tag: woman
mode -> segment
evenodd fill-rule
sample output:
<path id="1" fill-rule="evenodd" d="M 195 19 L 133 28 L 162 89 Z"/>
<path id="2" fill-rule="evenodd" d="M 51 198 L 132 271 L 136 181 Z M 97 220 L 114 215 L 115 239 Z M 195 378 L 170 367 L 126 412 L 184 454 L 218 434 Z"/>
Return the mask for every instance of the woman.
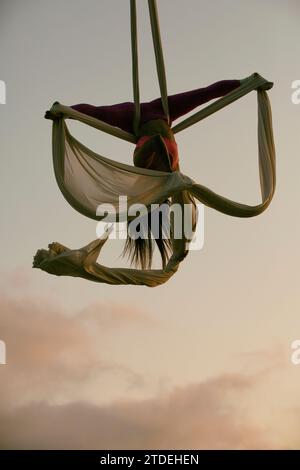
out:
<path id="1" fill-rule="evenodd" d="M 140 123 L 137 136 L 134 131 L 134 103 L 128 102 L 105 106 L 95 106 L 83 103 L 70 106 L 71 108 L 136 135 L 137 139 L 133 160 L 135 166 L 160 171 L 172 172 L 179 170 L 179 158 L 177 145 L 171 127 L 173 121 L 188 113 L 198 106 L 211 100 L 225 95 L 240 86 L 243 80 L 223 80 L 203 88 L 168 96 L 169 122 L 163 110 L 161 98 L 152 101 L 140 104 Z M 154 248 L 151 226 L 151 212 L 145 217 L 140 217 L 139 225 L 135 227 L 141 235 L 137 238 L 132 236 L 131 225 L 128 223 L 128 234 L 123 254 L 128 254 L 132 263 L 137 265 L 144 269 L 151 267 Z M 159 237 L 154 238 L 161 256 L 163 269 L 166 265 L 171 251 L 171 241 L 168 235 L 169 224 L 160 215 L 159 222 Z M 195 201 L 189 198 L 181 203 L 187 202 L 195 205 Z M 187 251 L 183 251 L 181 257 L 182 258 L 186 255 Z M 47 113 L 45 117 L 51 118 L 51 114 Z M 169 200 L 164 202 L 168 204 Z"/>

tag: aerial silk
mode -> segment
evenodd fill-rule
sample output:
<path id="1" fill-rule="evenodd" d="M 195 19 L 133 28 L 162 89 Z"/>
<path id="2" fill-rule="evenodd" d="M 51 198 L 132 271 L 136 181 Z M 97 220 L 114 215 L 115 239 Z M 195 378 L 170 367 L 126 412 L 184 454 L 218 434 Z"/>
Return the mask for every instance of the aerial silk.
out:
<path id="1" fill-rule="evenodd" d="M 120 206 L 119 195 L 127 195 L 127 205 L 142 204 L 151 210 L 151 204 L 159 204 L 168 199 L 183 206 L 194 198 L 207 206 L 225 214 L 237 217 L 253 217 L 263 212 L 269 205 L 274 194 L 276 181 L 275 152 L 273 135 L 271 109 L 267 93 L 273 84 L 256 73 L 243 80 L 240 86 L 171 128 L 174 134 L 183 130 L 225 107 L 254 90 L 257 92 L 258 117 L 258 157 L 261 194 L 261 203 L 253 206 L 233 201 L 216 193 L 179 171 L 165 172 L 132 166 L 118 162 L 95 153 L 72 136 L 67 127 L 67 120 L 72 119 L 134 144 L 137 142 L 137 131 L 141 118 L 139 96 L 137 56 L 135 1 L 131 0 L 131 18 L 134 108 L 133 133 L 128 132 L 98 119 L 56 102 L 50 110 L 53 117 L 53 163 L 57 183 L 64 197 L 75 210 L 92 219 L 110 221 L 114 222 L 116 215 L 120 221 L 128 217 L 127 210 Z M 101 249 L 109 237 L 110 227 L 102 236 L 80 249 L 72 250 L 56 242 L 49 245 L 47 250 L 39 250 L 35 256 L 33 266 L 55 275 L 64 275 L 84 278 L 92 281 L 113 284 L 132 284 L 153 287 L 166 282 L 178 269 L 180 263 L 187 254 L 192 237 L 183 236 L 179 239 L 172 239 L 173 251 L 165 269 L 148 269 L 110 268 L 96 262 Z M 169 111 L 167 90 L 156 6 L 155 0 L 149 0 L 149 7 L 153 39 L 163 108 L 165 115 L 169 119 Z M 105 203 L 108 211 L 105 215 L 97 213 L 97 207 Z M 191 205 L 194 228 L 196 218 L 195 207 Z"/>

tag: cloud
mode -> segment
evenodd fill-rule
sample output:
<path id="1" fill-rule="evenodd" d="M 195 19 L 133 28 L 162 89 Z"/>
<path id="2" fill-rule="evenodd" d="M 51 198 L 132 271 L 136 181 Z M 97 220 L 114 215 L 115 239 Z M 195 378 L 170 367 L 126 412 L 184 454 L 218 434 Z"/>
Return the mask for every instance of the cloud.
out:
<path id="1" fill-rule="evenodd" d="M 239 375 L 225 375 L 208 382 L 177 388 L 168 395 L 151 399 L 115 403 L 104 406 L 95 406 L 85 403 L 76 403 L 59 406 L 51 406 L 45 403 L 36 403 L 9 412 L 2 412 L 0 436 L 3 448 L 42 449 L 161 449 L 167 448 L 174 449 L 235 449 L 268 448 L 273 446 L 268 437 L 267 429 L 261 428 L 244 419 L 243 414 L 236 402 L 241 394 L 246 393 L 252 386 L 251 380 Z"/>
<path id="2" fill-rule="evenodd" d="M 23 295 L 12 297 L 0 291 L 0 337 L 7 342 L 7 365 L 0 366 L 1 388 L 0 415 L 0 447 L 4 449 L 156 449 L 250 449 L 299 447 L 298 424 L 300 413 L 296 402 L 285 403 L 289 395 L 283 385 L 291 386 L 291 372 L 285 381 L 281 352 L 257 351 L 242 357 L 243 372 L 226 373 L 202 382 L 175 387 L 167 392 L 153 385 L 153 380 L 144 374 L 135 371 L 126 362 L 110 360 L 110 355 L 105 356 L 105 346 L 117 333 L 122 335 L 129 329 L 133 329 L 133 337 L 141 328 L 158 327 L 143 313 L 117 304 L 95 303 L 71 316 L 48 299 Z M 295 398 L 300 388 L 295 387 Z M 158 383 L 165 378 L 159 377 Z"/>
<path id="3" fill-rule="evenodd" d="M 102 400 L 113 398 L 109 396 L 112 388 L 116 388 L 115 397 L 129 390 L 136 392 L 145 386 L 145 378 L 124 363 L 106 357 L 104 343 L 108 334 L 145 324 L 149 327 L 152 323 L 146 315 L 116 304 L 96 303 L 80 311 L 75 315 L 69 315 L 60 307 L 48 299 L 25 295 L 17 297 L 0 292 L 0 337 L 7 344 L 7 364 L 1 368 L 1 400 L 0 407 L 13 407 L 23 405 L 32 401 L 46 401 L 50 403 L 63 403 L 80 399 L 98 401 L 95 390 L 100 387 Z"/>

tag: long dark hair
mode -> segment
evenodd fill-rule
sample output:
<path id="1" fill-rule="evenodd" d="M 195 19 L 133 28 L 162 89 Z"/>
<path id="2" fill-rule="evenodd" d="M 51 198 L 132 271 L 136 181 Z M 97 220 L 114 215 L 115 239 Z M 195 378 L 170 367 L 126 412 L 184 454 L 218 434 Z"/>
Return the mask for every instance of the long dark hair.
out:
<path id="1" fill-rule="evenodd" d="M 150 269 L 152 264 L 155 246 L 157 247 L 161 257 L 162 266 L 164 269 L 170 257 L 172 246 L 171 238 L 172 236 L 169 217 L 169 211 L 170 201 L 166 200 L 150 213 L 150 211 L 145 215 L 139 216 L 127 223 L 127 237 L 122 255 L 127 257 L 130 261 L 131 264 L 142 269 Z M 137 230 L 140 236 L 135 238 L 133 236 L 134 230 Z M 151 226 L 154 220 L 159 222 L 157 227 Z"/>

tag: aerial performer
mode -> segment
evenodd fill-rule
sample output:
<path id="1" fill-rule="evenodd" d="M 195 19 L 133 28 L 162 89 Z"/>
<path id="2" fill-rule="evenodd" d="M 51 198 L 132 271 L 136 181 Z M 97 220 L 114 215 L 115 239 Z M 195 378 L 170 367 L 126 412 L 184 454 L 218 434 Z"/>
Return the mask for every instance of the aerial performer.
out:
<path id="1" fill-rule="evenodd" d="M 144 204 L 148 209 L 146 216 L 127 217 L 127 238 L 123 254 L 128 254 L 136 268 L 112 268 L 101 265 L 96 260 L 112 229 L 108 227 L 102 236 L 80 249 L 72 250 L 56 242 L 48 245 L 48 250 L 38 250 L 34 258 L 33 266 L 52 274 L 79 277 L 94 281 L 115 284 L 134 284 L 154 287 L 167 281 L 177 270 L 181 261 L 186 257 L 192 236 L 187 237 L 183 232 L 180 238 L 174 237 L 174 227 L 171 221 L 169 236 L 165 234 L 165 222 L 159 217 L 159 235 L 154 237 L 151 222 L 152 204 L 156 204 L 158 210 L 165 204 L 177 203 L 183 207 L 188 204 L 191 209 L 193 234 L 197 223 L 197 212 L 195 199 L 206 205 L 226 214 L 238 217 L 251 217 L 259 214 L 267 208 L 274 194 L 276 181 L 275 156 L 271 110 L 267 92 L 274 84 L 255 73 L 244 79 L 222 80 L 206 87 L 168 96 L 156 5 L 155 0 L 148 0 L 152 32 L 161 97 L 146 103 L 140 103 L 139 94 L 137 49 L 136 12 L 135 0 L 131 0 L 131 23 L 133 86 L 134 101 L 111 105 L 99 106 L 84 103 L 66 106 L 56 102 L 44 117 L 53 120 L 53 161 L 56 180 L 66 200 L 80 213 L 95 220 L 104 220 L 103 214 L 99 215 L 97 208 L 100 204 L 109 204 L 121 218 L 121 210 L 118 204 L 118 196 L 127 195 L 129 204 Z M 254 206 L 238 203 L 219 195 L 202 185 L 196 183 L 180 171 L 178 149 L 174 135 L 235 101 L 253 90 L 257 90 L 258 106 L 258 143 L 259 167 L 262 203 Z M 133 166 L 119 163 L 96 154 L 76 140 L 70 133 L 66 124 L 65 119 L 74 119 L 134 144 Z M 220 98 L 173 127 L 172 122 L 215 98 Z M 154 240 L 160 253 L 162 264 L 162 269 L 151 269 L 154 247 Z M 133 237 L 130 229 L 134 224 L 145 236 Z"/>
<path id="2" fill-rule="evenodd" d="M 168 96 L 169 121 L 163 109 L 161 98 L 156 99 L 147 103 L 141 103 L 140 108 L 141 113 L 136 145 L 133 156 L 133 164 L 138 167 L 167 172 L 179 170 L 179 157 L 177 144 L 171 128 L 172 122 L 210 100 L 223 96 L 241 85 L 241 80 L 222 80 L 207 87 Z M 134 133 L 133 125 L 134 119 L 134 102 L 129 102 L 107 106 L 96 106 L 85 104 L 72 105 L 71 108 L 128 132 Z M 133 238 L 128 234 L 124 252 L 131 254 L 131 262 L 144 269 L 151 267 L 154 247 L 151 236 L 151 212 L 145 222 L 145 228 L 148 232 L 145 237 Z M 160 253 L 163 267 L 165 267 L 171 247 L 169 238 L 160 237 L 154 238 Z M 47 113 L 47 117 L 51 118 L 51 113 Z M 140 223 L 143 224 L 143 218 L 140 218 Z"/>

